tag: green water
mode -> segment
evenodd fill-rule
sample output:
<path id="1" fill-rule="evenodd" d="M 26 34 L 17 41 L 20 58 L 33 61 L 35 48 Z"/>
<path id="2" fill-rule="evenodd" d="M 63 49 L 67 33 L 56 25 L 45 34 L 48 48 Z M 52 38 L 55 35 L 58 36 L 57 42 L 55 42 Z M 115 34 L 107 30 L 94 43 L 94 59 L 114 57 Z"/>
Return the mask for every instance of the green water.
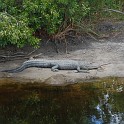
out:
<path id="1" fill-rule="evenodd" d="M 7 79 L 0 80 L 0 124 L 124 124 L 124 78 L 107 78 L 109 79 L 104 79 L 94 82 L 90 82 L 71 85 L 65 86 L 54 86 L 42 85 L 37 83 L 31 84 L 32 83 L 23 84 Z"/>

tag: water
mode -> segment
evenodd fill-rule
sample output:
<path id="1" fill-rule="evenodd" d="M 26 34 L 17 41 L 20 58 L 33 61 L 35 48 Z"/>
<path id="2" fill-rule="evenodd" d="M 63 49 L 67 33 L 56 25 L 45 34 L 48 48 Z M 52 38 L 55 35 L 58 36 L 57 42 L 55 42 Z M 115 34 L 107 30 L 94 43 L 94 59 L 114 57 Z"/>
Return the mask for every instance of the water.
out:
<path id="1" fill-rule="evenodd" d="M 29 83 L 25 84 L 21 84 L 12 80 L 6 79 L 0 81 L 0 124 L 124 124 L 124 78 L 109 78 L 105 79 L 102 79 L 98 81 L 77 84 L 65 86 L 54 86 L 42 85 L 37 83 L 33 84 Z"/>

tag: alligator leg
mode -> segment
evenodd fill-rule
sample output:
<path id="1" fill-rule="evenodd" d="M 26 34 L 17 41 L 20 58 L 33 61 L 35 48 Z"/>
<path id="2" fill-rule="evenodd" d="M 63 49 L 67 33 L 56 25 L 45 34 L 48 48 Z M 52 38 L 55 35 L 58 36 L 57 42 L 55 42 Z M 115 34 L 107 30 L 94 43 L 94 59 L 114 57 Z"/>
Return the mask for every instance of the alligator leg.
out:
<path id="1" fill-rule="evenodd" d="M 87 70 L 81 70 L 79 65 L 77 68 L 77 73 L 81 73 L 79 72 L 85 73 L 89 73 L 89 71 Z"/>
<path id="2" fill-rule="evenodd" d="M 58 71 L 58 67 L 60 66 L 56 65 L 52 67 L 51 70 L 51 71 L 56 72 Z"/>

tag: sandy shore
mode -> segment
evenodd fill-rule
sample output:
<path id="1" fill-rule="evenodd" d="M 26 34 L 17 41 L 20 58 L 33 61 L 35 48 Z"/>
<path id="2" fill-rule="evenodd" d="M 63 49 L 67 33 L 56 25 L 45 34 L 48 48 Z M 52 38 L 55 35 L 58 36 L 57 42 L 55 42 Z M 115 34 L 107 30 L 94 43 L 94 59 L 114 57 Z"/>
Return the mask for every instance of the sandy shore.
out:
<path id="1" fill-rule="evenodd" d="M 83 47 L 77 50 L 71 51 L 70 50 L 69 54 L 64 54 L 46 55 L 42 55 L 41 58 L 52 59 L 67 59 L 82 60 L 82 61 L 95 63 L 99 65 L 102 64 L 109 63 L 108 65 L 104 65 L 103 68 L 104 69 L 96 70 L 91 70 L 90 73 L 75 73 L 75 71 L 73 70 L 69 70 L 63 71 L 65 70 L 61 70 L 58 72 L 52 72 L 51 69 L 31 68 L 29 68 L 19 73 L 2 73 L 1 71 L 0 76 L 2 78 L 8 78 L 21 79 L 22 81 L 26 80 L 30 80 L 32 82 L 38 82 L 42 83 L 44 82 L 48 84 L 54 84 L 58 85 L 74 83 L 83 81 L 84 80 L 89 80 L 87 79 L 106 77 L 111 76 L 120 77 L 124 77 L 124 39 L 122 34 L 121 37 L 114 39 L 111 38 L 107 40 L 102 40 L 98 42 L 93 42 L 91 41 L 88 47 L 85 48 L 83 43 L 81 44 L 82 46 Z M 0 70 L 6 69 L 10 68 L 9 69 L 17 67 L 21 65 L 24 60 L 16 60 L 14 61 L 9 61 L 4 63 L 0 63 Z"/>

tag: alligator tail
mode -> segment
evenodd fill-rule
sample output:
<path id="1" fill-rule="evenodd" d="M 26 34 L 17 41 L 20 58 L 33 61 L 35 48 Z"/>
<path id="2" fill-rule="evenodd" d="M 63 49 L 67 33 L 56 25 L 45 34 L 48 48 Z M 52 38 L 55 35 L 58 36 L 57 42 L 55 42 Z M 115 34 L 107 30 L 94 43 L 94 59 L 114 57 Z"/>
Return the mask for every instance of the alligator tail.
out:
<path id="1" fill-rule="evenodd" d="M 14 69 L 6 70 L 2 70 L 1 72 L 16 73 L 20 72 L 27 68 L 27 67 L 24 66 L 26 65 L 23 65 L 19 67 Z"/>

